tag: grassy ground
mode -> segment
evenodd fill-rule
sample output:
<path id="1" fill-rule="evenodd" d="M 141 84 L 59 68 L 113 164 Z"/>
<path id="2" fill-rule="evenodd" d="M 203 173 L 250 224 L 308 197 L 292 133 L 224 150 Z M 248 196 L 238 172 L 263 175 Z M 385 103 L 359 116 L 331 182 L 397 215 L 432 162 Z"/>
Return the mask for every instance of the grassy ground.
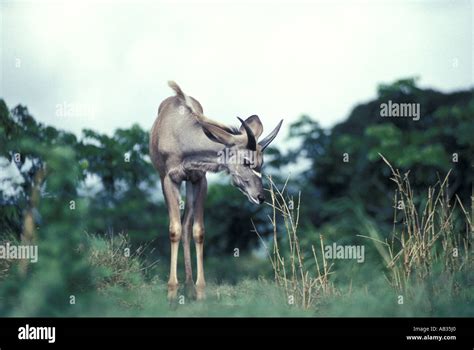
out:
<path id="1" fill-rule="evenodd" d="M 395 215 L 392 233 L 388 238 L 363 212 L 351 227 L 363 241 L 366 249 L 365 262 L 360 264 L 351 260 L 333 261 L 325 257 L 324 248 L 331 241 L 314 231 L 302 233 L 299 226 L 299 206 L 288 206 L 287 196 L 273 184 L 270 193 L 273 214 L 270 219 L 274 229 L 272 241 L 262 240 L 268 254 L 264 258 L 248 253 L 238 257 L 206 257 L 207 300 L 201 301 L 187 300 L 183 291 L 171 305 L 166 298 L 168 259 L 156 256 L 145 247 L 133 248 L 125 235 L 111 237 L 80 234 L 80 247 L 66 245 L 54 246 L 68 225 L 58 227 L 45 252 L 44 261 L 28 274 L 15 273 L 12 262 L 4 260 L 0 261 L 0 315 L 5 316 L 129 316 L 180 317 L 186 316 L 267 317 L 376 316 L 380 317 L 435 316 L 474 316 L 474 261 L 471 218 L 460 202 L 448 197 L 446 179 L 428 190 L 428 199 L 417 204 L 407 177 L 392 169 L 397 188 L 394 204 Z M 68 252 L 72 259 L 65 259 L 64 251 Z M 75 303 L 70 302 L 70 295 L 74 293 Z M 184 269 L 181 261 L 180 272 Z M 304 243 L 299 239 L 304 235 Z"/>
<path id="2" fill-rule="evenodd" d="M 141 253 L 132 254 L 128 257 L 123 254 L 124 250 L 129 246 L 127 238 L 119 235 L 113 240 L 90 236 L 91 246 L 91 264 L 100 271 L 96 277 L 96 283 L 98 287 L 96 298 L 103 305 L 98 314 L 91 310 L 91 315 L 124 316 L 290 316 L 311 316 L 311 311 L 299 309 L 285 303 L 285 296 L 282 290 L 269 280 L 263 278 L 255 279 L 244 279 L 236 284 L 213 282 L 212 274 L 208 279 L 206 292 L 207 296 L 206 301 L 196 301 L 187 299 L 183 289 L 175 303 L 170 304 L 166 298 L 167 293 L 166 274 L 159 261 L 158 264 L 148 263 L 146 257 Z M 240 258 L 245 260 L 254 261 L 254 257 Z"/>
<path id="3" fill-rule="evenodd" d="M 408 286 L 401 292 L 389 284 L 382 267 L 369 262 L 359 265 L 354 265 L 345 272 L 341 266 L 334 267 L 335 273 L 330 276 L 329 289 L 315 288 L 312 292 L 312 305 L 303 306 L 299 295 L 294 296 L 275 280 L 271 264 L 266 260 L 260 260 L 253 256 L 241 256 L 238 265 L 247 266 L 248 271 L 252 271 L 252 266 L 263 269 L 260 277 L 246 277 L 235 269 L 236 263 L 220 259 L 220 265 L 236 273 L 236 284 L 215 278 L 219 273 L 212 258 L 205 261 L 208 273 L 207 298 L 203 301 L 186 300 L 183 290 L 175 303 L 169 304 L 166 295 L 167 261 L 152 261 L 152 254 L 144 250 L 134 251 L 128 256 L 126 249 L 130 246 L 126 237 L 119 235 L 113 239 L 88 235 L 90 245 L 88 261 L 94 271 L 93 289 L 78 295 L 75 304 L 63 308 L 57 316 L 100 316 L 177 317 L 195 316 L 214 317 L 305 317 L 376 316 L 381 317 L 400 316 L 474 316 L 474 277 L 470 270 L 448 275 L 440 271 L 433 270 L 430 278 Z M 30 316 L 32 311 L 19 305 L 8 316 Z M 28 295 L 39 303 L 46 303 L 43 295 L 33 290 Z M 46 316 L 50 313 L 38 312 L 37 316 Z"/>
<path id="4" fill-rule="evenodd" d="M 117 288 L 111 288 L 103 292 L 99 299 L 107 307 L 98 312 L 90 311 L 87 315 L 98 316 L 172 316 L 238 317 L 242 316 L 253 317 L 296 317 L 323 316 L 334 317 L 359 316 L 363 317 L 372 316 L 380 317 L 431 316 L 474 316 L 472 295 L 473 289 L 468 292 L 471 296 L 465 295 L 456 299 L 449 296 L 430 301 L 425 290 L 419 289 L 411 300 L 406 300 L 402 306 L 397 303 L 397 295 L 386 289 L 367 288 L 354 291 L 348 295 L 330 297 L 320 301 L 318 307 L 306 310 L 296 306 L 289 306 L 283 294 L 269 281 L 245 280 L 235 285 L 208 285 L 206 300 L 197 302 L 183 299 L 181 304 L 169 305 L 166 299 L 166 283 L 159 282 L 140 285 L 128 290 Z"/>
<path id="5" fill-rule="evenodd" d="M 316 293 L 311 307 L 304 308 L 295 300 L 291 300 L 284 289 L 270 277 L 246 278 L 235 284 L 212 282 L 214 277 L 209 275 L 206 301 L 187 300 L 183 292 L 175 303 L 170 305 L 166 298 L 166 273 L 162 272 L 161 263 L 151 265 L 143 252 L 133 254 L 128 257 L 123 254 L 124 250 L 128 245 L 126 237 L 118 235 L 113 242 L 103 238 L 91 237 L 91 264 L 99 271 L 96 276 L 97 289 L 93 298 L 95 308 L 81 308 L 81 316 L 152 316 L 181 317 L 185 316 L 228 317 L 248 316 L 253 317 L 263 316 L 267 317 L 364 316 L 474 316 L 474 282 L 470 274 L 453 275 L 449 281 L 441 274 L 420 284 L 412 286 L 402 293 L 392 288 L 382 274 L 367 266 L 350 273 L 355 274 L 354 280 L 349 282 L 341 282 L 329 293 L 325 293 L 321 290 Z M 464 279 L 466 283 L 458 289 L 455 284 Z M 271 266 L 268 262 L 268 272 L 272 273 Z M 240 259 L 255 259 L 249 256 Z"/>
<path id="6" fill-rule="evenodd" d="M 394 219 L 394 228 L 390 239 L 383 238 L 376 227 L 365 217 L 360 220 L 360 231 L 365 234 L 367 256 L 364 264 L 352 263 L 346 260 L 340 263 L 326 260 L 322 249 L 327 243 L 320 234 L 318 242 L 302 245 L 299 238 L 299 204 L 294 209 L 288 205 L 287 196 L 272 183 L 270 190 L 274 232 L 273 242 L 265 244 L 268 254 L 267 258 L 256 258 L 250 255 L 240 257 L 238 265 L 230 258 L 206 259 L 208 285 L 206 300 L 198 302 L 181 297 L 171 306 L 166 299 L 166 261 L 150 267 L 142 250 L 126 258 L 122 253 L 128 245 L 126 237 L 121 236 L 113 242 L 91 236 L 91 263 L 97 269 L 102 269 L 95 284 L 99 286 L 96 296 L 108 305 L 94 315 L 167 316 L 363 316 L 393 317 L 422 316 L 474 316 L 474 264 L 471 239 L 472 227 L 471 219 L 460 202 L 450 202 L 447 195 L 447 177 L 428 190 L 429 196 L 425 202 L 417 205 L 407 177 L 402 175 L 387 162 L 392 171 L 397 188 L 394 205 L 397 209 Z M 230 272 L 232 284 L 215 279 L 220 267 Z M 281 218 L 282 224 L 277 224 L 277 218 Z"/>

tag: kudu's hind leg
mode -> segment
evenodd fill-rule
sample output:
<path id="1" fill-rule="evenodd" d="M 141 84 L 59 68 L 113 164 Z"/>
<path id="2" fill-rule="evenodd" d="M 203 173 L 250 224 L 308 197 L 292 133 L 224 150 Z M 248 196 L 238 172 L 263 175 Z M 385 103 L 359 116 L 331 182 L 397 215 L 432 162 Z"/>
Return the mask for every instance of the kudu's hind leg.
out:
<path id="1" fill-rule="evenodd" d="M 203 261 L 204 229 L 204 203 L 207 192 L 207 181 L 205 177 L 203 177 L 194 185 L 195 187 L 194 196 L 195 194 L 194 213 L 193 234 L 193 238 L 195 242 L 196 252 L 197 270 L 196 291 L 198 300 L 205 298 L 205 283 Z"/>
<path id="2" fill-rule="evenodd" d="M 168 208 L 169 220 L 169 234 L 171 245 L 171 253 L 170 272 L 168 284 L 168 300 L 176 300 L 178 288 L 177 269 L 177 265 L 179 242 L 181 238 L 181 233 L 182 231 L 180 214 L 179 201 L 180 198 L 179 193 L 179 184 L 173 182 L 169 176 L 165 176 L 162 182 L 163 191 Z"/>
<path id="3" fill-rule="evenodd" d="M 182 241 L 184 253 L 185 273 L 186 274 L 185 283 L 185 289 L 187 298 L 196 299 L 196 290 L 194 286 L 193 276 L 192 271 L 191 254 L 190 249 L 190 243 L 192 232 L 193 223 L 194 207 L 194 195 L 195 187 L 190 181 L 186 181 L 186 201 L 185 210 L 182 222 L 183 235 L 182 236 Z"/>

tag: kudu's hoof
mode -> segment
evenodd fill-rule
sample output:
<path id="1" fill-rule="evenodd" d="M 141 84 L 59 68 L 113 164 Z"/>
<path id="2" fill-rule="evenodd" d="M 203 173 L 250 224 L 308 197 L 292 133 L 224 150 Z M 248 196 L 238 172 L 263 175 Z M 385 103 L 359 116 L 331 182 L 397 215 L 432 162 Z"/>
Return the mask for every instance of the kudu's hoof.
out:
<path id="1" fill-rule="evenodd" d="M 196 286 L 196 300 L 201 301 L 206 299 L 205 287 L 202 287 Z"/>
<path id="2" fill-rule="evenodd" d="M 167 296 L 168 300 L 170 303 L 176 301 L 178 292 L 178 285 L 168 285 L 168 292 Z"/>
<path id="3" fill-rule="evenodd" d="M 197 298 L 197 291 L 195 286 L 193 282 L 189 283 L 186 283 L 185 288 L 185 294 L 187 299 L 192 300 L 196 300 Z"/>

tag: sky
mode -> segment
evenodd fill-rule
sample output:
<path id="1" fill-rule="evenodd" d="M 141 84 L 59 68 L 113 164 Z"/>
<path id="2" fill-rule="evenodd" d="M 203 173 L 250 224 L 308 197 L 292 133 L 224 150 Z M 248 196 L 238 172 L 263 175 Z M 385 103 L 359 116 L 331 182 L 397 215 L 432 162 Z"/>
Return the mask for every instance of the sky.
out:
<path id="1" fill-rule="evenodd" d="M 326 128 L 345 119 L 355 105 L 375 97 L 377 85 L 408 77 L 419 76 L 419 86 L 435 88 L 446 92 L 473 87 L 473 10 L 472 1 L 304 1 L 150 1 L 1 1 L 1 56 L 0 95 L 10 108 L 20 103 L 27 106 L 34 117 L 47 124 L 79 134 L 84 127 L 110 134 L 117 128 L 127 128 L 136 123 L 149 131 L 156 116 L 159 103 L 171 94 L 166 81 L 175 80 L 185 92 L 201 101 L 207 116 L 225 123 L 238 124 L 236 118 L 259 114 L 266 132 L 270 132 L 281 118 L 285 120 L 283 131 L 302 114 L 308 114 Z"/>

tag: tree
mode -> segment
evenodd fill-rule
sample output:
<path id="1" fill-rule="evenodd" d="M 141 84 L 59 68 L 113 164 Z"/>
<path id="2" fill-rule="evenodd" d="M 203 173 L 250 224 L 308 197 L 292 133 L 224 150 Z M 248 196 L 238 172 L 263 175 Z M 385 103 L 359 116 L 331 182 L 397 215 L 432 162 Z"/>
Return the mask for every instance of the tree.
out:
<path id="1" fill-rule="evenodd" d="M 426 188 L 436 182 L 438 178 L 452 169 L 451 196 L 458 195 L 468 206 L 472 179 L 472 162 L 474 151 L 474 142 L 471 136 L 473 132 L 474 99 L 472 90 L 447 94 L 428 89 L 417 88 L 415 79 L 404 79 L 388 85 L 380 85 L 378 96 L 375 100 L 356 106 L 345 121 L 336 125 L 331 130 L 322 130 L 316 122 L 305 116 L 291 126 L 290 137 L 299 139 L 302 146 L 287 153 L 284 159 L 292 164 L 305 159 L 311 165 L 301 175 L 299 180 L 306 192 L 312 194 L 310 201 L 312 210 L 304 216 L 311 217 L 312 224 L 319 226 L 331 222 L 339 226 L 345 226 L 346 232 L 350 232 L 354 225 L 353 208 L 360 206 L 365 213 L 378 222 L 389 225 L 393 212 L 387 205 L 392 200 L 393 192 L 391 188 L 389 168 L 385 167 L 378 153 L 382 153 L 396 167 L 406 171 L 411 170 L 410 175 L 415 188 Z M 396 103 L 419 103 L 421 118 L 417 121 L 405 118 L 380 118 L 381 105 L 389 101 Z"/>

